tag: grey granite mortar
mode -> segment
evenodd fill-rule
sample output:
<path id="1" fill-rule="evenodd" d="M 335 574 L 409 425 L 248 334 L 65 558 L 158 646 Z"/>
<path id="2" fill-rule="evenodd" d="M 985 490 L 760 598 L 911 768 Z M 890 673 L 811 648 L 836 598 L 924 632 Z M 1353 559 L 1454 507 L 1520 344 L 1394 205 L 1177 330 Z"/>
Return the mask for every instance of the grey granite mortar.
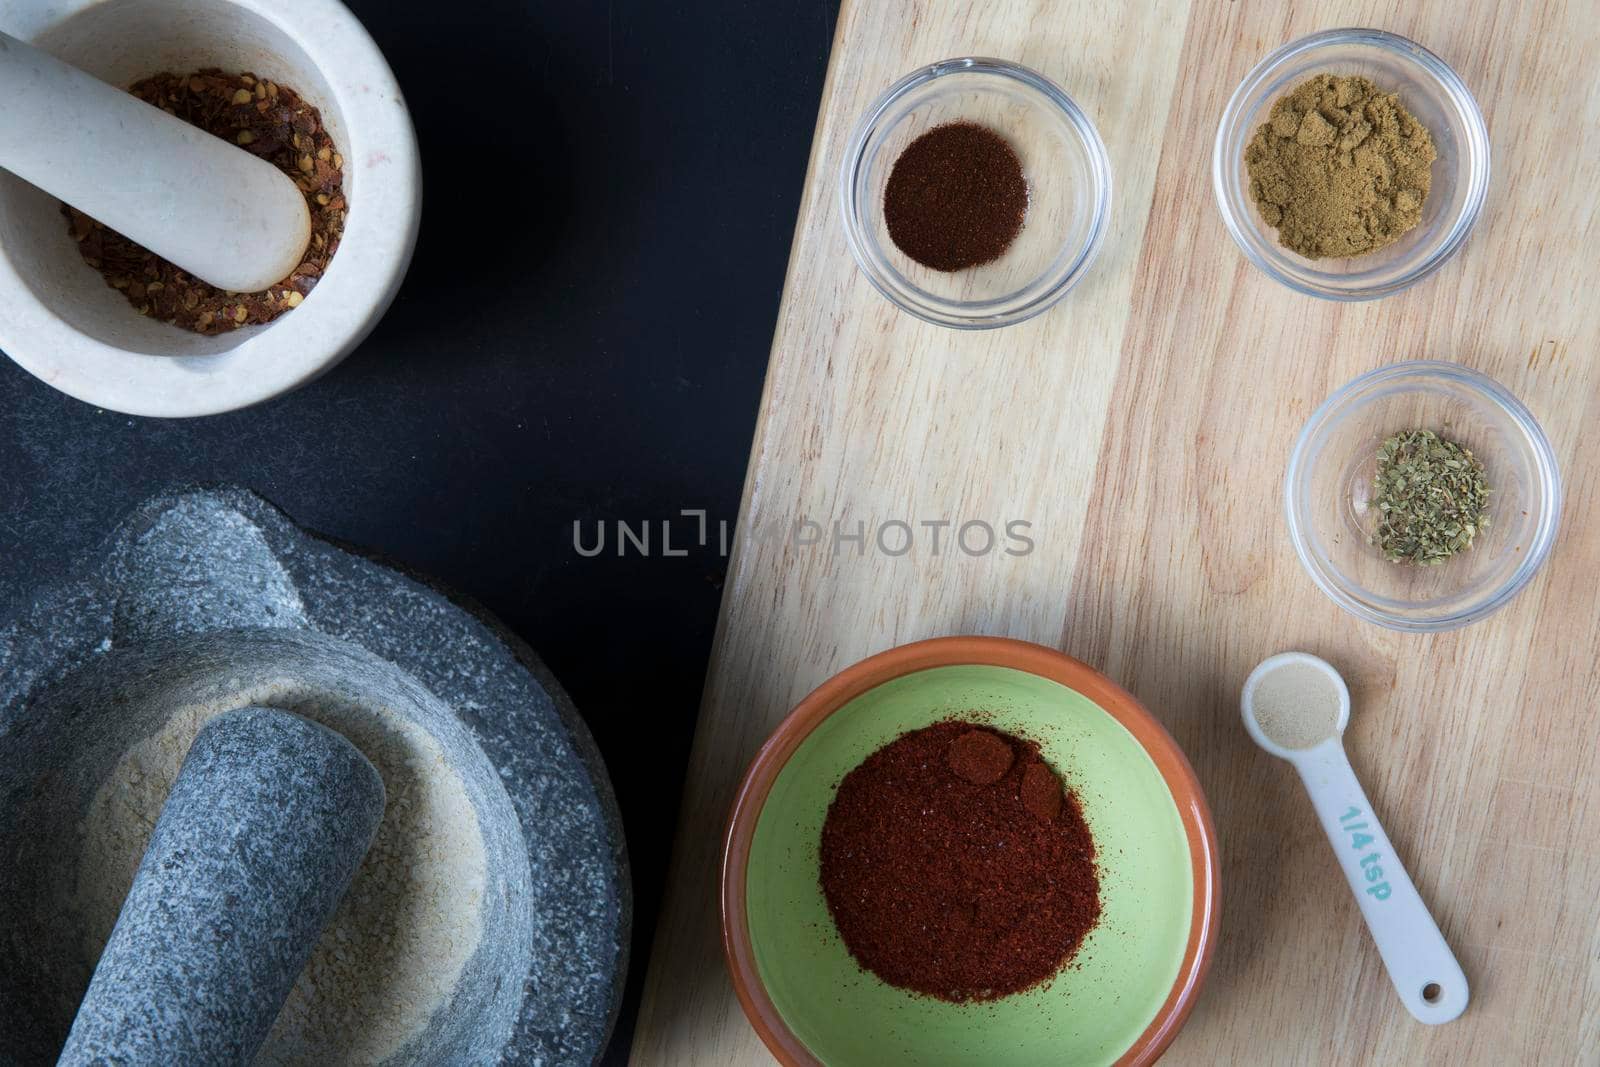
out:
<path id="1" fill-rule="evenodd" d="M 341 734 L 292 713 L 250 706 L 221 713 L 201 727 L 170 790 L 136 876 L 76 1017 L 60 1063 L 72 1067 L 105 1063 L 246 1065 L 255 1056 L 371 844 L 385 813 L 385 789 L 378 770 Z"/>
<path id="2" fill-rule="evenodd" d="M 335 699 L 396 710 L 431 733 L 461 777 L 477 812 L 489 865 L 483 935 L 451 1002 L 395 1064 L 588 1064 L 603 1051 L 619 1002 L 626 965 L 631 899 L 620 820 L 600 756 L 568 698 L 532 652 L 489 618 L 474 614 L 418 580 L 304 533 L 263 500 L 242 490 L 176 490 L 143 504 L 80 569 L 77 582 L 40 589 L 0 633 L 0 857 L 0 1034 L 0 1065 L 52 1063 L 72 1021 L 59 1007 L 86 988 L 92 963 L 79 958 L 79 921 L 56 895 L 75 822 L 105 775 L 129 745 L 158 731 L 170 709 L 184 701 L 223 700 L 290 675 L 300 687 Z"/>

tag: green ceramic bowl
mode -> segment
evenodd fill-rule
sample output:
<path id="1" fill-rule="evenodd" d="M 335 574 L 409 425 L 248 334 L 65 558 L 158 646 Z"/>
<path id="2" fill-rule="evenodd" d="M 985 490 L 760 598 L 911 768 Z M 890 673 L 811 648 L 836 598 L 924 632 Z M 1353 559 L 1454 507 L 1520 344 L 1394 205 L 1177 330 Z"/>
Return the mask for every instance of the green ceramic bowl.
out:
<path id="1" fill-rule="evenodd" d="M 1054 650 L 1021 642 L 988 638 L 947 638 L 905 646 L 866 660 L 830 680 L 799 705 L 758 754 L 741 787 L 727 834 L 722 880 L 724 940 L 736 990 L 753 1024 L 780 1062 L 798 1065 L 1007 1065 L 1148 1063 L 1159 1057 L 1187 1016 L 1209 963 L 1218 917 L 1218 861 L 1209 810 L 1190 766 L 1166 732 L 1130 695 L 1093 669 Z M 848 954 L 828 914 L 818 878 L 820 828 L 841 777 L 897 735 L 955 715 L 976 714 L 1001 729 L 1030 737 L 1079 797 L 1098 846 L 1103 916 L 1069 967 L 1041 987 L 988 1003 L 955 1005 L 898 990 L 860 968 Z"/>

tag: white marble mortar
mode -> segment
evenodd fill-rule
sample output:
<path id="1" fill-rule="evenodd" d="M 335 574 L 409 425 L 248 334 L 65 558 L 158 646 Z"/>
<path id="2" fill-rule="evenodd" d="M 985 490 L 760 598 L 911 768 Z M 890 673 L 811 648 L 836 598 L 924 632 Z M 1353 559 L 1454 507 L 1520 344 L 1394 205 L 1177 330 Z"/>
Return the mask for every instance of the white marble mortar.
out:
<path id="1" fill-rule="evenodd" d="M 9 174 L 0 172 L 0 349 L 47 384 L 93 405 L 130 414 L 167 417 L 199 416 L 238 409 L 287 392 L 316 378 L 352 351 L 379 320 L 397 292 L 415 245 L 421 200 L 420 165 L 414 131 L 394 75 L 368 33 L 338 0 L 20 0 L 0 6 L 0 29 L 120 87 L 162 70 L 184 72 L 205 67 L 252 72 L 295 89 L 317 108 L 345 159 L 345 191 L 350 205 L 343 240 L 324 277 L 302 305 L 271 323 L 208 338 L 142 316 L 83 261 L 53 198 Z"/>

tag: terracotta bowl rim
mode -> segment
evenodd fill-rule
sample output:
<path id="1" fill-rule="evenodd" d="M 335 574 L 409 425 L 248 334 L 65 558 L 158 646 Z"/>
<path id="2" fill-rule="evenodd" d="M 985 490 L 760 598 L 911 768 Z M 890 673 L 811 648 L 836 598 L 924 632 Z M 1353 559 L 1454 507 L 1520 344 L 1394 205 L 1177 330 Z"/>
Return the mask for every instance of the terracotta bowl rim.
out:
<path id="1" fill-rule="evenodd" d="M 1188 760 L 1161 724 L 1127 691 L 1094 668 L 1056 649 L 1015 639 L 977 636 L 950 636 L 898 646 L 858 662 L 825 681 L 790 712 L 755 756 L 737 791 L 725 833 L 720 882 L 723 945 L 735 992 L 750 1022 L 775 1058 L 787 1067 L 821 1067 L 821 1063 L 787 1026 L 761 982 L 749 933 L 744 890 L 753 835 L 770 789 L 793 753 L 823 720 L 856 697 L 893 679 L 933 668 L 961 665 L 1003 666 L 1055 681 L 1086 696 L 1127 728 L 1151 757 L 1173 795 L 1190 848 L 1194 888 L 1190 933 L 1178 974 L 1160 1011 L 1117 1063 L 1121 1067 L 1154 1063 L 1171 1043 L 1192 1010 L 1213 956 L 1220 917 L 1220 866 L 1214 824 L 1201 786 Z"/>

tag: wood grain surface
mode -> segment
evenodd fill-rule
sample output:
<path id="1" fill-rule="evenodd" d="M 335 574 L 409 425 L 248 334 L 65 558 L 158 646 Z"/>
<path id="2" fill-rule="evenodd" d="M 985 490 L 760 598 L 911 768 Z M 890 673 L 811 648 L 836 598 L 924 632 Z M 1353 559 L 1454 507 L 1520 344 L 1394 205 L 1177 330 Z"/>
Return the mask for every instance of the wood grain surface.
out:
<path id="1" fill-rule="evenodd" d="M 1221 946 L 1197 1009 L 1168 1055 L 1168 1063 L 1600 1063 L 1600 467 L 1578 453 L 1584 429 L 1600 421 L 1600 197 L 1600 11 L 1587 1 L 1278 4 L 845 0 L 823 99 L 678 834 L 666 911 L 657 933 L 633 1055 L 636 1064 L 746 1064 L 770 1059 L 734 999 L 721 956 L 716 893 L 720 838 L 736 784 L 757 747 L 796 700 L 839 668 L 894 644 L 952 632 L 1009 635 L 1054 645 L 1103 669 L 1143 699 L 1187 751 L 1210 797 L 1224 858 Z M 1389 29 L 1420 41 L 1452 63 L 1476 95 L 1490 128 L 1495 168 L 1484 216 L 1461 254 L 1427 282 L 1379 302 L 1342 306 L 1292 294 L 1248 265 L 1223 230 L 1209 184 L 1209 156 L 1218 118 L 1235 85 L 1268 50 L 1302 34 L 1346 24 Z M 1548 566 L 1508 609 L 1462 632 L 1404 636 L 1353 620 L 1316 590 L 1295 559 L 1281 519 L 1281 478 L 1295 434 L 1312 408 L 1341 383 L 1377 365 L 1418 357 L 1449 358 L 1491 374 L 1529 404 L 1553 441 L 1568 487 L 1561 536 Z M 1117 182 L 1112 230 L 1092 274 L 1055 309 L 1019 327 L 965 334 L 923 324 L 889 306 L 853 267 L 838 218 L 835 178 L 851 124 L 886 85 L 924 63 L 964 53 L 1012 58 L 1057 79 L 1100 127 Z M 1256 661 L 1290 646 L 1324 655 L 1347 675 L 1356 705 L 1346 742 L 1359 775 L 1472 983 L 1473 1002 L 1461 1020 L 1435 1029 L 1413 1022 L 1397 1000 L 1292 769 L 1255 750 L 1237 723 L 1237 688 Z M 804 518 L 852 532 L 891 520 L 1030 521 L 1037 548 L 1025 557 L 916 548 L 899 559 L 849 543 L 799 546 L 789 532 Z"/>

